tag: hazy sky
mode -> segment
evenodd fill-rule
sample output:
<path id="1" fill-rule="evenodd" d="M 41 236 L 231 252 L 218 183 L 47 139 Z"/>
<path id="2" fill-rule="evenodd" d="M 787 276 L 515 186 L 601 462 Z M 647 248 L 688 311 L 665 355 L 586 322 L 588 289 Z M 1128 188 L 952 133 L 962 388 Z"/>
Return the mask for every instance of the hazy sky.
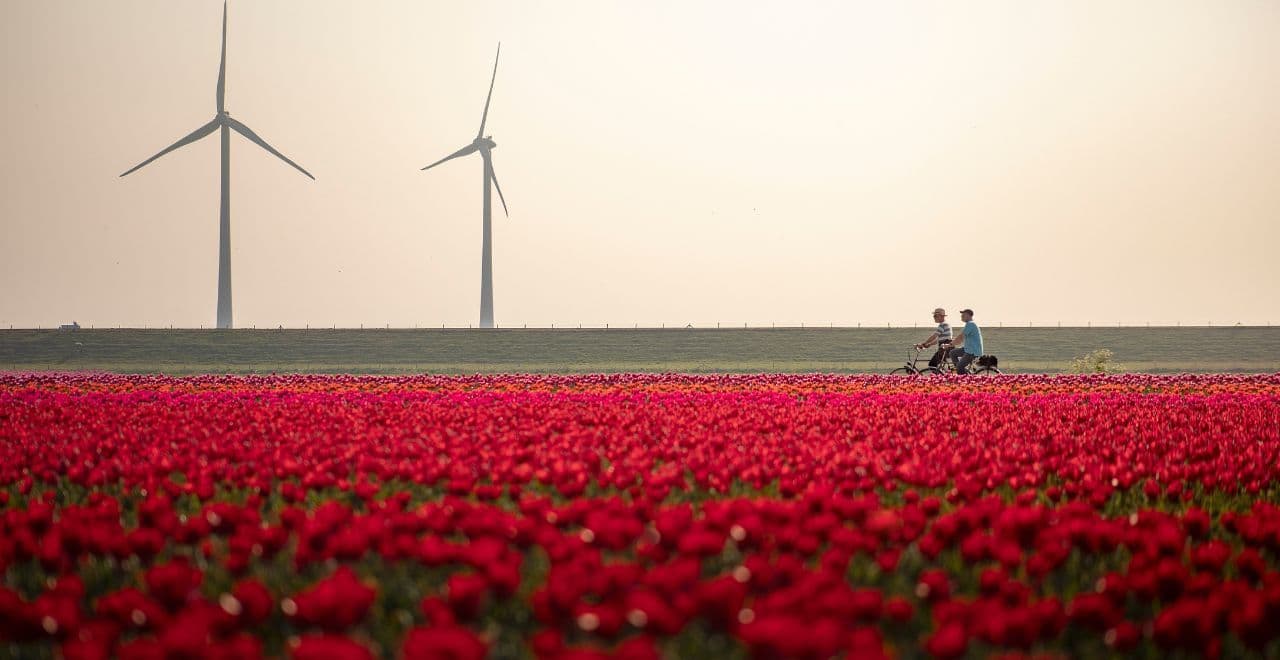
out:
<path id="1" fill-rule="evenodd" d="M 927 322 L 931 308 L 973 306 L 983 322 L 1279 322 L 1280 240 L 1280 5 L 1276 0 L 1007 2 L 477 1 L 233 0 L 229 8 L 228 111 L 316 176 L 314 183 L 238 136 L 232 136 L 232 249 L 235 319 L 238 326 L 474 324 L 479 309 L 481 164 L 476 155 L 423 173 L 418 169 L 469 143 L 478 125 L 496 43 L 504 44 L 489 123 L 496 170 L 512 214 L 494 220 L 495 315 L 498 325 Z M 215 0 L 4 0 L 0 5 L 0 325 L 212 325 L 216 299 L 219 171 L 216 134 L 121 179 L 117 175 L 213 118 L 222 3 Z"/>

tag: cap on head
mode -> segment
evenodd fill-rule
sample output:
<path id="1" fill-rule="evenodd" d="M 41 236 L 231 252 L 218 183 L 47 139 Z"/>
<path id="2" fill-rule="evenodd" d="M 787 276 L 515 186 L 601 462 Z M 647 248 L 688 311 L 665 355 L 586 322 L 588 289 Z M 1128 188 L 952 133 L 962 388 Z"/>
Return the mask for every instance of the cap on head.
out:
<path id="1" fill-rule="evenodd" d="M 960 311 L 961 314 L 967 314 L 971 316 L 974 314 L 973 310 L 971 309 L 966 309 Z"/>
<path id="2" fill-rule="evenodd" d="M 945 309 L 941 308 L 936 308 L 933 312 L 933 314 L 938 315 L 945 315 L 946 313 Z"/>

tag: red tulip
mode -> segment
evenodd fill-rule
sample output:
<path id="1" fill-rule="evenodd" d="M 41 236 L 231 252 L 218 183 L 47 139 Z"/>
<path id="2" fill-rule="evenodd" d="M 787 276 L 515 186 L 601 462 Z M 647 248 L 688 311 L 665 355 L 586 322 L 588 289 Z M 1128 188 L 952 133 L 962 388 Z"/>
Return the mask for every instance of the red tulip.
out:
<path id="1" fill-rule="evenodd" d="M 413 628 L 407 635 L 403 647 L 403 657 L 407 660 L 455 660 L 482 659 L 488 656 L 488 645 L 474 633 L 462 627 L 451 625 Z"/>
<path id="2" fill-rule="evenodd" d="M 149 594 L 171 611 L 179 609 L 196 595 L 196 591 L 203 579 L 201 571 L 192 567 L 183 559 L 178 559 L 153 567 L 147 571 L 145 578 Z"/>
<path id="3" fill-rule="evenodd" d="M 296 660 L 372 660 L 374 656 L 366 647 L 348 638 L 338 635 L 327 634 L 303 636 L 299 641 L 290 651 L 290 657 Z"/>
<path id="4" fill-rule="evenodd" d="M 344 631 L 363 619 L 376 597 L 376 590 L 361 583 L 350 568 L 344 566 L 338 568 L 330 577 L 318 583 L 310 589 L 282 602 L 282 607 L 287 615 L 303 625 L 312 625 L 334 632 Z"/>

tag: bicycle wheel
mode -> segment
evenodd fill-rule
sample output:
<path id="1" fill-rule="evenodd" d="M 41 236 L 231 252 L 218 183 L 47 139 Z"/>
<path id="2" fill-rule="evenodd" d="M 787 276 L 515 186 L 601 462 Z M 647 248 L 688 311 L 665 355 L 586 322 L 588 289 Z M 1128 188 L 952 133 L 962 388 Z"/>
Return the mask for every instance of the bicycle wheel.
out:
<path id="1" fill-rule="evenodd" d="M 891 371 L 889 375 L 894 376 L 916 376 L 920 373 L 906 366 L 900 367 Z"/>
<path id="2" fill-rule="evenodd" d="M 940 375 L 944 372 L 937 367 L 927 366 L 919 371 L 919 375 L 928 376 Z"/>
<path id="3" fill-rule="evenodd" d="M 973 375 L 984 376 L 988 376 L 1001 375 L 1002 373 L 998 368 L 992 367 L 981 367 L 971 372 Z"/>

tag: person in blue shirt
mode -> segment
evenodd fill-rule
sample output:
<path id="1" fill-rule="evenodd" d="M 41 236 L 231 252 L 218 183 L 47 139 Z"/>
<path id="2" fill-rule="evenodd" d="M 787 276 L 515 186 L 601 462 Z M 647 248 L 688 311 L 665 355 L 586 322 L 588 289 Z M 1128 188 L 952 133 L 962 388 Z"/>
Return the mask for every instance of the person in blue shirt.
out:
<path id="1" fill-rule="evenodd" d="M 960 312 L 964 325 L 960 332 L 955 338 L 956 347 L 950 351 L 950 355 L 956 367 L 957 373 L 962 374 L 969 374 L 968 367 L 972 362 L 983 354 L 983 341 L 980 328 L 973 320 L 974 313 L 972 309 L 965 309 Z"/>

